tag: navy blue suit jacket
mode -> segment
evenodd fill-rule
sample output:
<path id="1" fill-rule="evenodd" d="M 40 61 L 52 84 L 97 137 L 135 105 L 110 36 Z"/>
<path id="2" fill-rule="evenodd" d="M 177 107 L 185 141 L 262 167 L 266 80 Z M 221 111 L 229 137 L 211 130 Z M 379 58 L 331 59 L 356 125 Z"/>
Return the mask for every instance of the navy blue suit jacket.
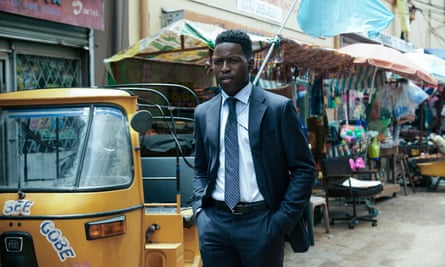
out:
<path id="1" fill-rule="evenodd" d="M 280 228 L 292 245 L 295 251 L 305 251 L 309 246 L 309 239 L 305 223 L 301 221 L 303 212 L 309 200 L 316 175 L 315 164 L 308 143 L 300 126 L 296 110 L 291 100 L 282 96 L 254 87 L 250 96 L 249 117 L 249 137 L 253 160 L 259 189 L 268 205 L 275 213 L 274 217 Z M 215 187 L 217 172 L 219 165 L 219 142 L 220 114 L 222 95 L 220 94 L 198 106 L 195 111 L 195 146 L 196 150 L 195 161 L 195 174 L 193 180 L 193 208 L 205 207 L 208 202 Z"/>

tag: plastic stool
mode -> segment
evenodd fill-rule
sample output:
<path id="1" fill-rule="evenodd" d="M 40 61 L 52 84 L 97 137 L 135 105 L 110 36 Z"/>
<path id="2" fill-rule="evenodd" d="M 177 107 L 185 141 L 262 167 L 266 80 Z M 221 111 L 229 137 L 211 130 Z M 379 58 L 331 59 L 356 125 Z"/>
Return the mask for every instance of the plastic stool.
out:
<path id="1" fill-rule="evenodd" d="M 324 222 L 326 233 L 329 233 L 330 231 L 330 223 L 327 205 L 325 197 L 311 196 L 310 200 L 312 212 L 313 215 L 314 213 L 315 207 L 320 206 L 322 206 L 323 214 L 324 218 Z"/>

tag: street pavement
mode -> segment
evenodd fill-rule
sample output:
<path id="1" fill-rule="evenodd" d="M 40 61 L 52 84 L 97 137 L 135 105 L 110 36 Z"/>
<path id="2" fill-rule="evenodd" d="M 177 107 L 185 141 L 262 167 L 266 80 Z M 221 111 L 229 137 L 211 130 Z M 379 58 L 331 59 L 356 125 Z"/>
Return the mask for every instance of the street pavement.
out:
<path id="1" fill-rule="evenodd" d="M 353 229 L 349 229 L 347 223 L 338 221 L 331 228 L 330 233 L 325 233 L 324 222 L 319 222 L 314 228 L 315 245 L 310 248 L 307 253 L 293 253 L 288 244 L 285 249 L 285 267 L 296 267 L 300 266 L 309 267 L 381 267 L 445 267 L 445 186 L 441 186 L 434 191 L 418 186 L 416 194 L 409 188 L 408 195 L 404 195 L 403 189 L 394 197 L 379 198 L 376 202 L 376 207 L 378 211 L 378 226 L 372 227 L 370 222 L 361 222 Z M 338 215 L 345 212 L 344 207 L 332 207 L 333 213 Z M 359 211 L 363 213 L 368 212 L 362 207 Z"/>

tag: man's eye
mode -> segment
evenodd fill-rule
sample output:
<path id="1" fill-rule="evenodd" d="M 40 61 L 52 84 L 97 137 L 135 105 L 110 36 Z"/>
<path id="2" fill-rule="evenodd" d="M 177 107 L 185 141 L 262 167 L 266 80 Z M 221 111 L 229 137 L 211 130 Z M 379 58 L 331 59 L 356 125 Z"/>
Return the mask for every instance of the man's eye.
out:
<path id="1" fill-rule="evenodd" d="M 228 58 L 228 63 L 231 64 L 236 64 L 240 62 L 241 61 L 237 58 L 230 58 L 229 60 Z"/>
<path id="2" fill-rule="evenodd" d="M 217 66 L 222 66 L 226 61 L 226 64 L 231 65 L 235 65 L 240 63 L 242 61 L 238 58 L 228 58 L 226 59 L 215 59 L 213 62 L 213 64 Z"/>

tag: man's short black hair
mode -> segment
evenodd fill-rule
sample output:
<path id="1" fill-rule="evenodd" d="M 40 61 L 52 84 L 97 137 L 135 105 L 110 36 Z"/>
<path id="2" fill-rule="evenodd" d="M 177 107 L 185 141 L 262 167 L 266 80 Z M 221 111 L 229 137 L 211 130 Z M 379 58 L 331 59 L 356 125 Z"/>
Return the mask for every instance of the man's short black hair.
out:
<path id="1" fill-rule="evenodd" d="M 239 30 L 235 30 L 231 29 L 233 30 L 228 30 L 220 33 L 216 38 L 215 42 L 215 46 L 221 43 L 227 42 L 240 44 L 241 48 L 247 59 L 251 58 L 253 53 L 252 50 L 252 44 L 251 40 L 249 36 L 245 31 Z"/>

